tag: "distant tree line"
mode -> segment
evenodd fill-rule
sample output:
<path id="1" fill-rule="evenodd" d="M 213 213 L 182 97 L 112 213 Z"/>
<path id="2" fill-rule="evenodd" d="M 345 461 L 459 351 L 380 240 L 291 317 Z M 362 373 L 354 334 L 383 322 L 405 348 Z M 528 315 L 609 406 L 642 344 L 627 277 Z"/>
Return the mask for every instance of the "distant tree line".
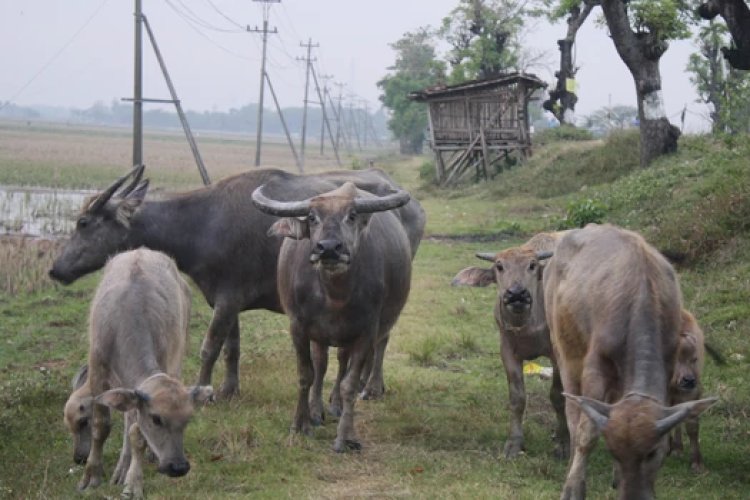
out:
<path id="1" fill-rule="evenodd" d="M 0 104 L 0 118 L 60 121 L 84 124 L 94 124 L 120 126 L 129 126 L 132 122 L 132 105 L 114 100 L 108 105 L 100 101 L 85 109 L 79 109 L 56 107 L 23 107 L 10 103 Z M 256 132 L 257 104 L 251 104 L 238 108 L 233 108 L 228 111 L 185 111 L 191 129 L 198 131 L 218 131 L 252 135 Z M 175 111 L 171 109 L 152 109 L 143 111 L 144 126 L 152 128 L 181 128 L 180 123 Z M 298 134 L 302 127 L 303 107 L 283 108 L 284 117 L 292 135 Z M 264 111 L 264 133 L 282 136 L 284 132 L 278 114 L 267 107 Z M 385 110 L 381 109 L 373 113 L 369 113 L 369 119 L 379 139 L 387 137 Z M 322 116 L 319 108 L 308 108 L 308 132 L 313 137 L 319 136 Z M 350 109 L 345 107 L 343 111 L 345 121 L 365 123 L 365 110 L 361 108 Z M 335 134 L 335 122 L 330 125 Z M 328 110 L 329 120 L 332 119 Z"/>

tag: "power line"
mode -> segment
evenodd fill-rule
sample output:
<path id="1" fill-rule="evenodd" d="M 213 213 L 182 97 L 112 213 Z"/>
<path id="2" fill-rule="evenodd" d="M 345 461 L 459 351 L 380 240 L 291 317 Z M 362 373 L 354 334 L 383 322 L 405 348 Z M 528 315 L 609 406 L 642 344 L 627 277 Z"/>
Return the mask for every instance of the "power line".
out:
<path id="1" fill-rule="evenodd" d="M 241 29 L 238 31 L 244 31 L 245 27 L 228 16 L 216 6 L 212 0 L 206 0 L 209 4 L 217 13 L 223 17 L 232 24 L 239 28 Z"/>
<path id="2" fill-rule="evenodd" d="M 229 29 L 221 28 L 209 23 L 201 18 L 196 14 L 181 0 L 175 0 L 181 5 L 184 10 L 180 10 L 177 6 L 173 4 L 171 0 L 166 0 L 166 3 L 181 16 L 190 22 L 209 30 L 226 33 L 238 33 L 243 31 L 235 28 Z"/>
<path id="3" fill-rule="evenodd" d="M 4 104 L 0 104 L 0 110 L 1 110 L 11 103 L 27 88 L 50 66 L 54 63 L 57 59 L 72 43 L 97 15 L 108 2 L 110 0 L 103 0 L 99 7 L 94 12 L 74 34 L 41 68 L 14 94 Z"/>

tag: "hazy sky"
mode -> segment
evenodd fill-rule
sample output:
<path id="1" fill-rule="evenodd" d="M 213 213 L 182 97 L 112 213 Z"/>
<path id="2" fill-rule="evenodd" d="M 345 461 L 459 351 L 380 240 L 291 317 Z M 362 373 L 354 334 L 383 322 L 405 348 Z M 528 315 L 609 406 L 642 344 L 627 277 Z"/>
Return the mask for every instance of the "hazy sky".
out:
<path id="1" fill-rule="evenodd" d="M 98 100 L 108 104 L 114 99 L 133 96 L 133 0 L 0 0 L 0 101 L 11 100 L 20 105 L 44 104 L 88 107 Z M 333 75 L 333 81 L 346 83 L 346 90 L 368 100 L 372 108 L 379 106 L 376 82 L 385 75 L 395 56 L 389 45 L 405 33 L 426 25 L 437 26 L 459 0 L 284 0 L 270 4 L 270 27 L 278 28 L 278 34 L 269 35 L 268 71 L 283 107 L 303 104 L 304 64 L 294 59 L 306 53 L 300 42 L 310 39 L 320 46 L 312 50 L 320 73 Z M 192 110 L 226 110 L 258 101 L 261 36 L 243 29 L 262 25 L 262 3 L 249 0 L 142 0 L 144 13 L 148 17 L 184 109 Z M 610 104 L 636 105 L 633 80 L 606 33 L 590 19 L 579 34 L 576 52 L 579 88 L 579 116 Z M 695 102 L 697 97 L 685 71 L 688 55 L 696 50 L 691 41 L 675 42 L 662 58 L 661 69 L 667 115 L 678 125 L 680 110 L 688 104 L 687 131 L 708 128 L 706 107 Z M 553 26 L 540 22 L 527 27 L 526 39 L 530 50 L 547 52 L 544 64 L 531 70 L 551 85 L 558 58 L 556 41 L 565 31 L 564 23 Z M 169 94 L 144 32 L 144 97 L 169 99 Z M 274 106 L 266 93 L 266 106 Z"/>

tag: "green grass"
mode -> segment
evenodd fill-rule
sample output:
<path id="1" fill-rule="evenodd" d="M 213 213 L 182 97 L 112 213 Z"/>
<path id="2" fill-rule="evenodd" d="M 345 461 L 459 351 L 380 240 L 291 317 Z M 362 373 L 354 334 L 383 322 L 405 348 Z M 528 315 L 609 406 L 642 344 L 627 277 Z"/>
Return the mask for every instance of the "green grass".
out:
<path id="1" fill-rule="evenodd" d="M 671 241 L 670 231 L 698 219 L 706 232 L 687 231 L 688 244 L 708 233 L 714 242 L 695 251 L 679 270 L 686 305 L 696 314 L 710 341 L 728 356 L 728 365 L 720 367 L 707 360 L 704 376 L 704 393 L 722 398 L 701 420 L 702 449 L 708 472 L 696 478 L 689 470 L 687 457 L 668 457 L 656 485 L 660 498 L 746 498 L 750 480 L 750 385 L 747 381 L 750 353 L 750 239 L 744 220 L 745 200 L 725 201 L 744 194 L 746 153 L 741 140 L 730 149 L 726 143 L 707 139 L 686 139 L 679 152 L 644 170 L 630 165 L 613 166 L 606 181 L 596 178 L 601 159 L 615 156 L 622 143 L 556 142 L 538 150 L 529 164 L 505 172 L 489 182 L 449 191 L 420 186 L 418 171 L 423 159 L 386 158 L 377 161 L 422 200 L 428 215 L 427 235 L 415 259 L 411 297 L 392 333 L 385 364 L 386 397 L 379 401 L 358 401 L 356 424 L 365 449 L 360 453 L 338 455 L 330 451 L 336 424 L 330 419 L 310 437 L 289 444 L 288 433 L 296 397 L 296 368 L 285 316 L 259 311 L 242 313 L 241 394 L 235 401 L 215 403 L 197 412 L 186 433 L 185 448 L 193 466 L 189 475 L 173 480 L 146 466 L 145 489 L 150 498 L 491 498 L 558 499 L 567 465 L 551 457 L 554 416 L 547 397 L 550 383 L 532 376 L 527 378 L 526 453 L 514 462 L 499 458 L 508 424 L 507 388 L 499 356 L 498 334 L 491 314 L 496 292 L 493 288 L 450 287 L 451 278 L 463 267 L 484 264 L 473 256 L 476 251 L 496 251 L 524 240 L 531 233 L 551 227 L 572 200 L 595 196 L 609 207 L 605 219 L 642 231 L 658 243 Z M 0 498 L 72 498 L 83 468 L 73 465 L 71 444 L 62 422 L 62 407 L 70 390 L 68 381 L 86 358 L 86 325 L 88 305 L 99 277 L 96 273 L 68 287 L 47 283 L 29 292 L 0 293 Z M 184 376 L 192 384 L 199 368 L 198 352 L 212 313 L 196 290 Z M 610 487 L 611 461 L 603 443 L 593 453 L 587 478 L 590 498 L 616 498 Z M 119 452 L 122 419 L 118 417 L 105 449 L 105 472 L 110 475 Z M 105 485 L 83 496 L 101 498 L 119 495 L 119 488 Z M 71 186 L 91 167 L 64 171 Z M 325 392 L 329 393 L 336 364 L 333 351 Z M 224 374 L 221 361 L 213 376 L 217 386 Z M 109 167 L 95 173 L 85 178 L 107 178 Z"/>

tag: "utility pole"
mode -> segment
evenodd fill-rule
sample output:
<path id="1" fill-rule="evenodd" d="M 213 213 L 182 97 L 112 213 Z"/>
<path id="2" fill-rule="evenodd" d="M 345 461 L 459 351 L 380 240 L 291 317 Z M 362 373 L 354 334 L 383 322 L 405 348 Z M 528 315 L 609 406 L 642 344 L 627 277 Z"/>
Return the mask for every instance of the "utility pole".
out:
<path id="1" fill-rule="evenodd" d="M 142 78 L 142 9 L 141 0 L 135 0 L 135 46 L 134 69 L 133 121 L 133 151 L 132 158 L 133 166 L 143 165 L 143 121 Z"/>
<path id="2" fill-rule="evenodd" d="M 321 123 L 320 146 L 320 155 L 323 156 L 324 155 L 325 133 L 325 120 L 322 118 L 325 114 L 325 102 L 328 95 L 328 88 L 327 84 L 328 80 L 332 79 L 334 77 L 331 75 L 318 75 L 318 77 L 322 82 L 323 86 L 322 90 L 321 109 Z"/>
<path id="3" fill-rule="evenodd" d="M 303 117 L 301 141 L 300 153 L 301 159 L 301 165 L 304 169 L 305 157 L 306 129 L 307 123 L 308 96 L 309 86 L 309 78 L 311 66 L 311 50 L 315 47 L 319 47 L 319 44 L 313 44 L 310 38 L 307 44 L 300 42 L 300 46 L 308 48 L 306 58 L 297 58 L 297 60 L 306 61 L 306 72 L 305 85 L 304 100 Z"/>
<path id="4" fill-rule="evenodd" d="M 338 165 L 341 166 L 341 163 L 337 149 L 335 147 L 334 137 L 331 131 L 330 124 L 328 120 L 325 107 L 325 103 L 318 81 L 318 79 L 314 70 L 311 65 L 310 69 L 313 77 L 316 90 L 319 99 L 321 103 L 321 111 L 322 119 L 326 127 L 327 127 L 332 146 L 334 150 L 335 157 Z"/>
<path id="5" fill-rule="evenodd" d="M 339 82 L 334 82 L 334 85 L 337 86 L 339 90 L 337 100 L 337 109 L 336 113 L 337 117 L 337 129 L 335 143 L 336 148 L 338 149 L 340 144 L 340 140 L 342 136 L 343 132 L 344 122 L 344 117 L 342 111 L 343 92 L 343 88 L 346 84 Z M 348 142 L 344 137 L 347 146 L 347 150 L 350 154 L 350 147 Z"/>
<path id="6" fill-rule="evenodd" d="M 271 3 L 280 3 L 282 0 L 252 0 L 263 3 L 263 29 L 246 27 L 248 32 L 262 33 L 262 56 L 260 76 L 260 90 L 258 106 L 258 110 L 256 124 L 257 131 L 256 138 L 256 145 L 255 166 L 259 168 L 261 159 L 262 132 L 263 120 L 264 90 L 266 75 L 265 64 L 266 66 L 266 54 L 268 33 L 276 33 L 279 31 L 275 28 L 269 32 L 268 23 Z"/>

